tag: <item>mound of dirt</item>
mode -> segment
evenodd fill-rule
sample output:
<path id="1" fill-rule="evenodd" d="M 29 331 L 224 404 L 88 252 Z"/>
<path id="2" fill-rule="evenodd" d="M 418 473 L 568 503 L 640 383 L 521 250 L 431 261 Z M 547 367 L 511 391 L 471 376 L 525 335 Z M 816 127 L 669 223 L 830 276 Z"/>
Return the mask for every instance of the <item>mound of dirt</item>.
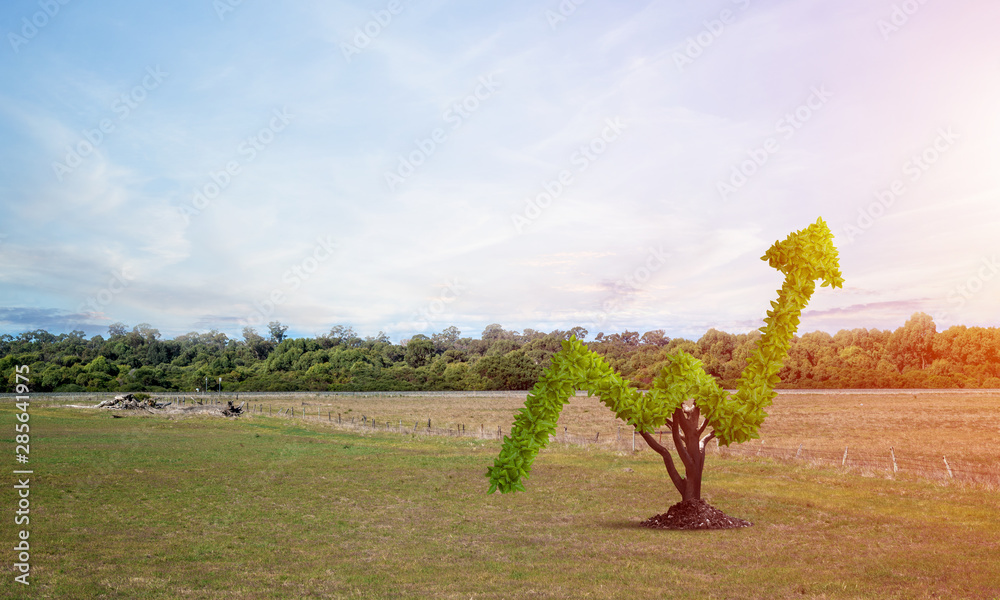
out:
<path id="1" fill-rule="evenodd" d="M 673 505 L 666 513 L 653 516 L 641 523 L 642 526 L 657 529 L 684 530 L 711 529 L 731 529 L 748 527 L 753 524 L 742 519 L 728 516 L 703 500 L 698 499 L 685 501 Z"/>

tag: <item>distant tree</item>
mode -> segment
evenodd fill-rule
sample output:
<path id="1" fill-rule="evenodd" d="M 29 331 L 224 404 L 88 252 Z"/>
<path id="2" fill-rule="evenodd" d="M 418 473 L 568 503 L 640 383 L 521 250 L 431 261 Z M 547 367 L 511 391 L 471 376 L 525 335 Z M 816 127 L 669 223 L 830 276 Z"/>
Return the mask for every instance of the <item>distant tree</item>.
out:
<path id="1" fill-rule="evenodd" d="M 906 367 L 923 369 L 933 361 L 933 344 L 936 333 L 936 327 L 931 317 L 925 313 L 919 312 L 912 315 L 910 319 L 900 328 L 893 332 L 886 349 L 886 358 L 894 365 L 901 374 Z"/>
<path id="2" fill-rule="evenodd" d="M 108 334 L 111 339 L 123 337 L 128 333 L 127 327 L 124 323 L 120 322 L 116 322 L 109 325 L 108 330 Z"/>
<path id="3" fill-rule="evenodd" d="M 422 334 L 417 334 L 410 339 L 406 346 L 406 350 L 404 359 L 407 365 L 413 368 L 417 368 L 429 363 L 434 353 L 434 344 L 428 337 Z"/>
<path id="4" fill-rule="evenodd" d="M 461 335 L 461 331 L 454 326 L 449 326 L 439 333 L 432 334 L 431 339 L 434 345 L 435 352 L 439 353 L 443 353 L 447 350 L 454 348 Z"/>
<path id="5" fill-rule="evenodd" d="M 700 359 L 703 363 L 706 372 L 716 377 L 722 377 L 725 365 L 731 361 L 733 352 L 736 348 L 737 342 L 736 335 L 711 328 L 697 341 Z"/>
<path id="6" fill-rule="evenodd" d="M 530 388 L 538 379 L 542 372 L 541 367 L 521 350 L 516 350 L 503 355 L 493 355 L 482 358 L 473 365 L 473 372 L 483 378 L 487 382 L 486 389 L 499 390 L 522 390 Z"/>
<path id="7" fill-rule="evenodd" d="M 359 345 L 363 341 L 350 326 L 336 325 L 331 328 L 329 332 L 325 337 L 333 346 L 342 345 L 352 347 Z"/>
<path id="8" fill-rule="evenodd" d="M 504 339 L 514 339 L 517 335 L 517 331 L 505 331 L 501 325 L 493 323 L 487 326 L 484 330 L 481 336 L 481 339 L 489 342 Z"/>
<path id="9" fill-rule="evenodd" d="M 274 344 L 263 337 L 252 327 L 247 326 L 242 329 L 243 342 L 256 360 L 265 360 L 274 347 Z"/>
<path id="10" fill-rule="evenodd" d="M 154 328 L 148 323 L 141 323 L 133 328 L 133 332 L 142 338 L 145 343 L 151 343 L 160 339 L 161 335 L 160 331 L 158 329 Z"/>
<path id="11" fill-rule="evenodd" d="M 501 339 L 493 341 L 486 353 L 486 356 L 502 356 L 520 348 L 520 344 L 514 339 Z"/>
<path id="12" fill-rule="evenodd" d="M 279 344 L 286 338 L 285 334 L 289 326 L 282 325 L 279 321 L 271 321 L 268 326 L 270 338 L 275 344 Z"/>
<path id="13" fill-rule="evenodd" d="M 667 345 L 670 340 L 665 334 L 664 330 L 659 329 L 644 333 L 640 339 L 640 344 L 654 346 L 659 348 Z"/>
<path id="14" fill-rule="evenodd" d="M 381 329 L 375 337 L 369 336 L 365 337 L 365 342 L 373 345 L 378 344 L 391 344 L 391 340 Z"/>
<path id="15" fill-rule="evenodd" d="M 805 334 L 800 338 L 795 339 L 790 348 L 788 356 L 780 373 L 781 380 L 807 387 L 817 387 L 820 383 L 829 379 L 832 374 L 831 369 L 838 358 L 833 337 L 824 332 L 817 331 Z"/>

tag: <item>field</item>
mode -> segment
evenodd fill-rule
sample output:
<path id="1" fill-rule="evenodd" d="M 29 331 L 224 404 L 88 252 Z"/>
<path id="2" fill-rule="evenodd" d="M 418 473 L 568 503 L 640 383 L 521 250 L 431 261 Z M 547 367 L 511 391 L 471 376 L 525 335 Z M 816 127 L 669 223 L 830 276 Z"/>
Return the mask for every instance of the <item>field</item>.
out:
<path id="1" fill-rule="evenodd" d="M 786 391 L 780 392 L 761 430 L 761 440 L 726 450 L 731 453 L 782 457 L 799 455 L 804 459 L 827 464 L 841 464 L 845 448 L 849 450 L 846 465 L 866 473 L 891 472 L 893 455 L 901 472 L 939 478 L 948 476 L 945 459 L 956 477 L 976 480 L 996 486 L 1000 483 L 1000 466 L 996 449 L 1000 444 L 1000 390 L 954 390 Z M 495 435 L 499 426 L 506 433 L 516 411 L 524 404 L 524 393 L 500 393 L 483 398 L 458 394 L 390 396 L 326 395 L 249 395 L 249 401 L 272 411 L 293 410 L 319 421 L 361 424 L 376 421 L 376 429 L 424 431 L 429 418 L 435 430 L 456 430 L 462 426 L 467 434 Z M 598 399 L 580 395 L 564 408 L 559 424 L 560 441 L 595 442 L 608 449 L 631 450 L 631 434 Z M 645 447 L 640 437 L 636 446 Z"/>
<path id="2" fill-rule="evenodd" d="M 985 486 L 901 474 L 893 478 L 806 463 L 710 455 L 705 478 L 706 499 L 728 513 L 754 522 L 749 529 L 711 532 L 647 531 L 636 524 L 677 501 L 657 456 L 610 446 L 555 443 L 540 454 L 524 494 L 487 496 L 484 472 L 500 447 L 497 438 L 412 435 L 413 424 L 431 419 L 435 428 L 506 429 L 524 395 L 504 397 L 365 398 L 341 396 L 307 396 L 261 399 L 273 411 L 292 407 L 322 416 L 309 419 L 251 415 L 235 420 L 207 417 L 130 416 L 116 420 L 107 412 L 67 408 L 51 400 L 32 405 L 31 589 L 13 583 L 9 565 L 0 598 L 1000 598 L 1000 494 Z M 1000 401 L 995 394 L 782 394 L 764 430 L 764 446 L 829 448 L 894 446 L 896 453 L 943 454 L 986 467 L 996 462 Z M 610 413 L 592 399 L 575 398 L 559 423 L 582 436 L 617 436 Z M 332 425 L 338 414 L 392 423 L 392 427 L 355 431 Z M 8 455 L 13 454 L 13 407 L 5 400 L 0 413 Z M 0 497 L 7 511 L 16 506 L 12 487 L 6 484 Z M 13 547 L 13 528 L 3 527 L 1 544 Z"/>

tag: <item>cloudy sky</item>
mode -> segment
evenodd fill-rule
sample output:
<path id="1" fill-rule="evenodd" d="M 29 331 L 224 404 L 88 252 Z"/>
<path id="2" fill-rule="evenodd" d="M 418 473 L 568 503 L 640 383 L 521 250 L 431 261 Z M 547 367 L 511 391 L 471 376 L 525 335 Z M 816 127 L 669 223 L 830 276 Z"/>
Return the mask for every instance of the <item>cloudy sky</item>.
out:
<path id="1" fill-rule="evenodd" d="M 700 336 L 709 326 L 740 333 L 758 327 L 782 277 L 758 258 L 774 241 L 823 217 L 835 234 L 846 287 L 816 291 L 799 331 L 898 327 L 917 310 L 930 313 L 942 329 L 953 324 L 997 326 L 1000 291 L 1000 44 L 995 40 L 1000 4 L 978 0 L 799 0 L 466 2 L 389 0 L 359 2 L 199 0 L 159 4 L 123 1 L 10 0 L 0 8 L 0 204 L 0 334 L 37 329 L 105 333 L 110 322 L 150 323 L 166 336 L 218 329 L 238 338 L 243 327 L 281 320 L 296 336 L 311 336 L 343 323 L 368 336 L 384 330 L 393 340 L 454 326 L 475 337 L 491 322 L 513 329 L 666 330 L 669 336 Z"/>

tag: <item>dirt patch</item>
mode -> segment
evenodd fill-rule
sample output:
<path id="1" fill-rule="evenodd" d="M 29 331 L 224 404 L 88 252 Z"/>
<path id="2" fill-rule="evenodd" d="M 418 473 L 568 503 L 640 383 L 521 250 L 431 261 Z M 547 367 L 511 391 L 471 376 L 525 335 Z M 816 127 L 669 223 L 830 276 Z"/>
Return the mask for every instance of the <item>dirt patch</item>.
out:
<path id="1" fill-rule="evenodd" d="M 753 524 L 745 520 L 729 516 L 700 499 L 680 502 L 670 507 L 667 513 L 656 515 L 641 523 L 641 526 L 656 529 L 685 530 L 712 529 L 731 529 L 748 527 Z"/>

